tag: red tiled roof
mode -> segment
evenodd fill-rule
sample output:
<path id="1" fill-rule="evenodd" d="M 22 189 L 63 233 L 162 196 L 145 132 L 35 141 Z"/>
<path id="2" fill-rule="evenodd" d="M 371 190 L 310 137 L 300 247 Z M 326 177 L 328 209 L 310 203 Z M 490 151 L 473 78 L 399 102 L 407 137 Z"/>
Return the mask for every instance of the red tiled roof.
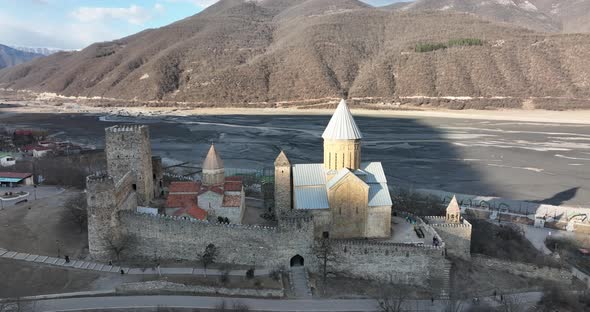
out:
<path id="1" fill-rule="evenodd" d="M 222 207 L 240 207 L 241 203 L 241 196 L 239 195 L 225 195 L 223 199 Z"/>
<path id="2" fill-rule="evenodd" d="M 237 182 L 235 181 L 243 182 L 243 177 L 237 176 L 233 176 L 229 177 L 226 177 L 225 180 L 226 182 L 230 181 Z"/>
<path id="3" fill-rule="evenodd" d="M 224 185 L 224 190 L 227 191 L 241 191 L 242 189 L 242 182 L 238 181 L 227 181 L 227 179 Z"/>
<path id="4" fill-rule="evenodd" d="M 207 218 L 208 212 L 198 207 L 199 206 L 195 203 L 186 208 L 182 208 L 177 210 L 174 214 L 176 216 L 180 216 L 184 214 L 187 214 L 195 219 L 204 220 Z"/>
<path id="5" fill-rule="evenodd" d="M 25 179 L 32 176 L 32 174 L 30 173 L 9 172 L 0 172 L 0 178 L 16 178 Z"/>
<path id="6" fill-rule="evenodd" d="M 166 206 L 168 208 L 185 208 L 189 207 L 194 204 L 196 205 L 198 202 L 198 198 L 196 194 L 169 194 L 167 199 Z"/>
<path id="7" fill-rule="evenodd" d="M 15 131 L 15 135 L 23 135 L 21 136 L 28 135 L 32 135 L 33 133 L 33 131 L 31 130 L 24 130 L 20 129 Z"/>
<path id="8" fill-rule="evenodd" d="M 202 186 L 200 191 L 198 195 L 203 194 L 209 191 L 211 191 L 220 195 L 223 195 L 224 193 L 223 189 L 219 186 Z"/>
<path id="9" fill-rule="evenodd" d="M 169 187 L 169 193 L 191 193 L 198 194 L 201 187 L 201 184 L 198 182 L 172 182 L 170 186 Z"/>

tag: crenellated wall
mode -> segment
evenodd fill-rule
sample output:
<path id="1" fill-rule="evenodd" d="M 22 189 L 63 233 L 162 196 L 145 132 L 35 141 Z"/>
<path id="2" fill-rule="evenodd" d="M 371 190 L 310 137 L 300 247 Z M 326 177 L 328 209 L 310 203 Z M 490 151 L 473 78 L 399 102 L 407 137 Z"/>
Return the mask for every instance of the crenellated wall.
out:
<path id="1" fill-rule="evenodd" d="M 437 216 L 424 217 L 429 224 L 440 236 L 445 243 L 448 255 L 457 257 L 469 260 L 471 257 L 471 243 L 472 225 L 466 220 L 462 220 L 461 224 L 453 223 L 446 223 L 446 218 Z"/>
<path id="2" fill-rule="evenodd" d="M 312 259 L 311 250 L 311 245 L 313 241 L 313 230 L 311 220 L 301 219 L 283 220 L 280 227 L 249 226 L 232 224 L 228 225 L 164 216 L 155 216 L 123 211 L 119 213 L 120 225 L 125 228 L 131 243 L 125 257 L 142 258 L 151 260 L 161 258 L 183 260 L 198 260 L 200 255 L 208 244 L 214 244 L 220 253 L 216 262 L 270 267 L 289 266 L 291 258 L 298 254 L 307 259 Z"/>
<path id="3" fill-rule="evenodd" d="M 334 248 L 340 260 L 334 264 L 335 271 L 344 272 L 353 277 L 365 279 L 369 278 L 399 284 L 405 284 L 429 287 L 434 284 L 439 284 L 444 278 L 445 273 L 441 270 L 443 262 L 447 261 L 444 255 L 444 245 L 436 247 L 432 246 L 421 246 L 357 240 L 334 241 Z"/>

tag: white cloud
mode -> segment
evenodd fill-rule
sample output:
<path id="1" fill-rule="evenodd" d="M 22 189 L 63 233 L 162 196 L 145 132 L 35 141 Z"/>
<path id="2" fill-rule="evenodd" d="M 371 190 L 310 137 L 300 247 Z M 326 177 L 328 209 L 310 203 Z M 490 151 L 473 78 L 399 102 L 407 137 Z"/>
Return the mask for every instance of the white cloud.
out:
<path id="1" fill-rule="evenodd" d="M 116 28 L 97 23 L 74 23 L 65 21 L 62 23 L 46 23 L 42 20 L 22 20 L 14 17 L 4 12 L 0 12 L 0 40 L 2 44 L 37 47 L 45 47 L 67 49 L 79 49 L 87 46 L 95 42 L 117 39 L 126 35 Z"/>
<path id="2" fill-rule="evenodd" d="M 219 1 L 217 0 L 166 0 L 167 2 L 176 3 L 190 3 L 202 8 L 208 7 L 217 2 Z"/>
<path id="3" fill-rule="evenodd" d="M 123 20 L 131 24 L 141 25 L 152 18 L 151 13 L 142 7 L 136 5 L 132 5 L 127 8 L 115 8 L 93 7 L 81 7 L 72 12 L 72 16 L 81 22 L 86 23 L 105 21 L 111 19 Z"/>

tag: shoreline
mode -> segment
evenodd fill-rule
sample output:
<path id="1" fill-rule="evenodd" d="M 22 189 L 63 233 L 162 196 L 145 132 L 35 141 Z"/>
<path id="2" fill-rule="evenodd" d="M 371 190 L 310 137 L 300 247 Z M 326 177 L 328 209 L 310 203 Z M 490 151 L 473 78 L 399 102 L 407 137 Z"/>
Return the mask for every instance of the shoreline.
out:
<path id="1" fill-rule="evenodd" d="M 294 116 L 303 115 L 333 115 L 333 109 L 307 109 L 285 108 L 201 108 L 155 107 L 100 107 L 75 103 L 57 105 L 43 101 L 26 101 L 4 100 L 0 99 L 2 103 L 15 106 L 0 107 L 0 119 L 17 114 L 41 113 L 70 114 L 98 114 L 143 117 L 175 116 L 180 117 L 194 116 L 229 115 L 290 115 Z M 590 110 L 560 111 L 514 109 L 496 110 L 459 110 L 437 109 L 427 110 L 420 108 L 413 110 L 385 110 L 351 109 L 355 116 L 378 118 L 437 118 L 524 122 L 541 123 L 576 124 L 586 125 L 590 123 Z"/>

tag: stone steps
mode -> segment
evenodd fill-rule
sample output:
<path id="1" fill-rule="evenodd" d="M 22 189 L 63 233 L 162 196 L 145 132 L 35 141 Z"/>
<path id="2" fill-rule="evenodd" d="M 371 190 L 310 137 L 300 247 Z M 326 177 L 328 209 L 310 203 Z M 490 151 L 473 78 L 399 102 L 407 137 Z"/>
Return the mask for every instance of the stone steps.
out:
<path id="1" fill-rule="evenodd" d="M 451 291 L 451 278 L 452 266 L 453 268 L 452 262 L 446 260 L 442 268 L 442 273 L 440 289 L 440 299 L 450 299 Z"/>
<path id="2" fill-rule="evenodd" d="M 312 294 L 309 285 L 307 271 L 304 267 L 292 267 L 289 274 L 290 278 L 291 287 L 294 293 L 297 298 L 310 299 L 312 298 Z"/>

